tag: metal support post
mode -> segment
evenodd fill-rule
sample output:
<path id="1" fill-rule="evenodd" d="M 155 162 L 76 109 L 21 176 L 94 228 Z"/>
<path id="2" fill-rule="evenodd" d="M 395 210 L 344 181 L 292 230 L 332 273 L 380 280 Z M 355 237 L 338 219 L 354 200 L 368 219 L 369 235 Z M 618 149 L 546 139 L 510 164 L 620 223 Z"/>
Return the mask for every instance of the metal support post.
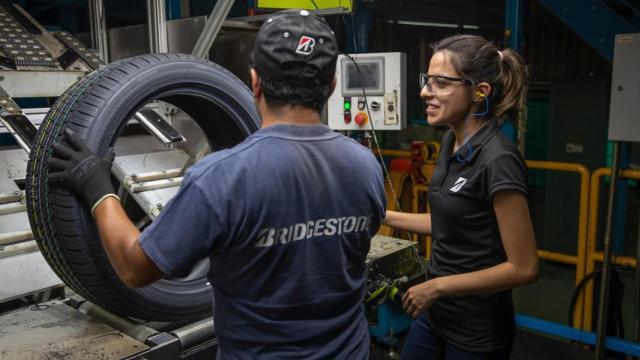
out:
<path id="1" fill-rule="evenodd" d="M 613 253 L 618 254 L 624 252 L 625 230 L 626 229 L 628 200 L 629 192 L 629 183 L 627 179 L 620 179 L 619 177 L 616 187 L 616 195 L 614 215 L 612 235 L 612 249 Z M 618 169 L 629 169 L 631 153 L 631 144 L 624 142 L 620 144 Z"/>
<path id="2" fill-rule="evenodd" d="M 635 279 L 635 309 L 634 332 L 634 336 L 635 342 L 640 343 L 640 222 L 639 220 L 638 237 L 636 247 L 636 256 Z"/>
<path id="3" fill-rule="evenodd" d="M 150 53 L 168 53 L 168 43 L 166 19 L 166 13 L 165 0 L 147 0 L 147 19 L 150 49 Z"/>
<path id="4" fill-rule="evenodd" d="M 506 0 L 505 23 L 505 42 L 507 46 L 519 52 L 523 51 L 524 37 L 523 25 L 524 19 L 524 0 Z"/>
<path id="5" fill-rule="evenodd" d="M 610 283 L 612 260 L 611 262 L 612 239 L 612 233 L 614 209 L 616 193 L 616 186 L 618 178 L 618 171 L 620 146 L 620 142 L 614 140 L 614 145 L 612 165 L 612 171 L 606 218 L 606 223 L 604 239 L 604 255 L 600 291 L 597 331 L 596 352 L 596 360 L 602 360 L 605 358 L 607 322 L 608 318 L 609 289 Z"/>
<path id="6" fill-rule="evenodd" d="M 505 31 L 504 29 L 505 46 L 506 46 L 520 53 L 522 53 L 524 41 L 524 33 L 523 29 L 524 17 L 524 0 L 507 0 L 505 4 L 506 5 L 505 14 Z M 525 152 L 525 137 L 523 132 L 516 128 L 512 122 L 504 122 L 501 129 L 509 138 L 517 144 L 522 154 Z"/>
<path id="7" fill-rule="evenodd" d="M 108 49 L 107 34 L 106 19 L 103 0 L 89 0 L 89 12 L 91 40 L 93 49 L 96 50 L 100 58 L 106 63 L 108 63 Z"/>
<path id="8" fill-rule="evenodd" d="M 229 13 L 234 2 L 234 0 L 218 0 L 206 22 L 205 26 L 192 51 L 192 55 L 202 58 L 207 58 L 208 53 L 222 25 Z"/>

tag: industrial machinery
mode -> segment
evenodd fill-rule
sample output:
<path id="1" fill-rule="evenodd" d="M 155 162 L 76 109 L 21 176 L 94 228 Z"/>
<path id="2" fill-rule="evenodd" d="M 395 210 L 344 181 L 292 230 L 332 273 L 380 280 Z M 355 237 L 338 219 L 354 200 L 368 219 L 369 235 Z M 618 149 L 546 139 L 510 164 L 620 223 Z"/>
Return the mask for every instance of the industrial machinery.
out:
<path id="1" fill-rule="evenodd" d="M 391 347 L 398 345 L 398 339 L 396 335 L 408 329 L 411 324 L 411 320 L 407 315 L 402 307 L 402 296 L 407 289 L 426 280 L 426 273 L 424 261 L 418 254 L 416 242 L 379 235 L 377 235 L 372 239 L 371 248 L 366 260 L 368 271 L 367 293 L 365 299 L 370 324 L 369 329 L 370 334 L 380 343 Z"/>
<path id="2" fill-rule="evenodd" d="M 29 224 L 26 210 L 24 184 L 28 154 L 32 148 L 37 126 L 42 122 L 48 108 L 21 109 L 14 99 L 26 97 L 57 97 L 81 77 L 105 64 L 99 57 L 70 34 L 63 31 L 49 33 L 21 7 L 3 2 L 0 6 L 0 91 L 0 136 L 13 136 L 20 147 L 7 147 L 0 150 L 0 270 L 3 285 L 0 289 L 0 303 L 36 294 L 47 294 L 52 289 L 62 286 L 62 282 L 51 270 L 37 250 Z"/>
<path id="3" fill-rule="evenodd" d="M 96 359 L 126 359 L 130 360 L 155 359 L 215 359 L 218 342 L 214 335 L 214 326 L 211 318 L 195 322 L 181 323 L 145 322 L 118 316 L 78 296 L 74 296 L 63 301 L 53 300 L 13 311 L 0 316 L 2 335 L 0 339 L 0 359 L 23 360 L 38 360 L 61 359 L 73 360 Z"/>
<path id="4" fill-rule="evenodd" d="M 328 126 L 335 130 L 400 130 L 406 126 L 406 57 L 404 53 L 367 53 L 363 54 L 342 55 L 338 57 L 336 72 L 336 89 L 328 100 L 327 109 Z"/>
<path id="5" fill-rule="evenodd" d="M 47 182 L 44 152 L 49 151 L 62 125 L 69 119 L 80 130 L 102 125 L 96 139 L 115 146 L 119 154 L 114 163 L 114 181 L 119 181 L 125 207 L 141 229 L 149 224 L 179 187 L 185 169 L 211 150 L 231 146 L 256 129 L 257 118 L 247 88 L 226 70 L 209 63 L 215 76 L 209 76 L 209 89 L 222 86 L 224 94 L 234 94 L 234 100 L 204 98 L 203 94 L 181 95 L 177 79 L 169 80 L 175 88 L 167 99 L 153 98 L 150 94 L 139 103 L 130 103 L 131 97 L 124 99 L 128 111 L 109 125 L 99 119 L 99 113 L 109 106 L 95 107 L 98 102 L 109 102 L 124 92 L 113 93 L 115 79 L 123 81 L 123 71 L 134 76 L 154 64 L 184 60 L 186 56 L 170 58 L 164 55 L 154 55 L 124 64 L 105 67 L 101 58 L 66 31 L 49 33 L 19 6 L 2 3 L 0 10 L 0 64 L 3 70 L 0 77 L 0 134 L 11 135 L 21 148 L 9 145 L 0 150 L 0 269 L 3 285 L 0 291 L 0 304 L 19 299 L 29 302 L 46 300 L 51 289 L 62 288 L 63 280 L 77 292 L 113 311 L 115 303 L 120 302 L 119 313 L 146 318 L 180 317 L 183 321 L 190 317 L 168 305 L 154 315 L 137 313 L 134 309 L 141 298 L 158 296 L 152 288 L 135 292 L 116 285 L 129 296 L 114 297 L 112 289 L 110 302 L 91 294 L 107 292 L 105 279 L 115 275 L 103 255 L 94 227 L 56 221 L 62 208 L 67 208 L 66 218 L 82 219 L 82 215 L 68 211 L 82 211 L 77 201 L 71 209 L 68 202 L 52 212 L 62 195 Z M 182 20 L 167 26 L 170 44 L 180 42 L 174 37 L 184 33 L 192 34 L 185 43 L 197 46 L 200 57 L 206 57 L 215 37 L 225 18 L 232 1 L 219 1 L 209 22 L 205 17 Z M 192 320 L 205 316 L 211 312 L 209 288 L 205 276 L 208 264 L 202 263 L 194 269 L 193 276 L 182 279 L 165 279 L 158 284 L 156 291 L 181 293 L 186 298 L 188 289 L 199 288 L 200 295 L 179 303 L 199 310 Z M 13 98 L 59 98 L 51 109 L 46 108 L 21 110 Z M 224 121 L 230 117 L 249 119 L 253 123 L 239 131 Z M 217 114 L 215 121 L 225 125 L 199 126 L 193 118 L 201 120 Z M 256 26 L 238 23 L 231 27 L 255 32 Z M 203 61 L 190 58 L 186 67 L 202 67 Z M 103 12 L 101 1 L 91 1 L 93 11 Z M 104 23 L 104 16 L 92 15 L 92 25 Z M 236 113 L 232 104 L 243 103 L 246 110 Z M 126 29 L 127 34 L 142 33 L 144 29 Z M 81 229 L 82 237 L 66 241 Z M 90 291 L 82 288 L 83 280 L 94 288 Z M 114 31 L 110 37 L 117 40 L 122 32 Z M 135 41 L 133 50 L 129 44 L 126 51 L 147 51 L 135 49 Z M 37 127 L 41 127 L 39 141 L 36 137 Z M 111 49 L 111 56 L 123 53 Z M 159 296 L 169 303 L 175 299 Z M 41 126 L 47 112 L 49 120 Z M 30 156 L 32 167 L 26 166 Z M 164 1 L 152 1 L 156 6 Z M 97 29 L 103 33 L 107 30 L 103 27 Z M 206 137 L 214 131 L 218 135 Z M 196 38 L 201 32 L 203 40 Z M 67 193 L 67 201 L 73 197 Z"/>
<path id="6" fill-rule="evenodd" d="M 101 154 L 114 146 L 116 154 L 111 174 L 127 214 L 142 230 L 154 220 L 179 187 L 186 169 L 210 152 L 235 145 L 258 128 L 259 122 L 250 92 L 238 78 L 224 68 L 189 55 L 160 54 L 131 57 L 106 66 L 100 57 L 67 32 L 47 32 L 19 6 L 0 4 L 0 134 L 10 134 L 20 146 L 0 148 L 0 282 L 0 303 L 32 296 L 28 305 L 0 315 L 0 358 L 24 359 L 75 358 L 214 358 L 217 347 L 211 313 L 211 289 L 206 277 L 209 261 L 202 261 L 184 278 L 167 278 L 140 290 L 129 289 L 117 278 L 103 250 L 90 214 L 67 189 L 49 183 L 46 161 L 63 127 L 72 127 L 94 151 Z M 424 276 L 423 266 L 411 242 L 376 236 L 367 262 L 370 272 L 368 305 L 381 340 L 393 345 L 393 334 L 408 327 L 406 316 L 389 317 L 390 311 L 400 311 L 397 304 L 388 304 L 413 281 Z M 378 70 L 378 89 L 365 87 L 366 99 L 348 89 L 360 84 L 352 77 L 339 101 L 341 110 L 348 95 L 359 107 L 362 100 L 376 129 L 402 128 L 405 120 L 404 81 L 404 54 L 374 54 L 361 65 L 368 71 Z M 218 1 L 225 13 L 206 19 L 184 19 L 172 34 L 193 28 L 215 37 L 232 1 Z M 58 98 L 51 108 L 21 109 L 13 99 L 25 97 Z M 197 39 L 199 57 L 206 56 L 212 41 Z M 63 300 L 50 300 L 51 289 L 64 290 Z M 255 32 L 256 26 L 236 23 L 229 26 Z M 136 32 L 114 29 L 114 35 Z M 105 53 L 109 44 L 102 43 L 98 47 Z M 355 71 L 345 63 L 343 73 Z M 95 10 L 101 1 L 92 1 Z"/>
<path id="7" fill-rule="evenodd" d="M 113 173 L 129 215 L 141 229 L 150 223 L 178 188 L 185 169 L 210 151 L 233 145 L 257 128 L 257 118 L 249 91 L 235 76 L 215 64 L 187 55 L 152 55 L 105 66 L 95 54 L 67 32 L 48 33 L 20 7 L 3 3 L 0 18 L 4 32 L 0 33 L 0 64 L 3 69 L 0 78 L 1 133 L 14 138 L 21 148 L 9 145 L 0 150 L 0 287 L 0 305 L 4 311 L 26 304 L 32 304 L 1 316 L 0 358 L 157 358 L 158 354 L 171 358 L 214 358 L 216 349 L 211 314 L 211 290 L 206 278 L 208 262 L 197 264 L 189 276 L 177 279 L 168 278 L 142 290 L 129 290 L 117 279 L 99 242 L 93 222 L 88 220 L 86 210 L 66 189 L 53 187 L 47 180 L 46 159 L 63 125 L 73 127 L 95 151 L 104 151 L 97 143 L 115 146 L 118 156 L 114 162 Z M 51 108 L 21 110 L 12 97 L 59 98 Z M 214 21 L 197 20 L 181 22 L 185 27 L 216 28 Z M 187 87 L 189 70 L 201 86 Z M 155 73 L 164 86 L 154 86 L 154 80 L 141 81 Z M 52 289 L 66 301 L 48 301 Z M 125 112 L 119 113 L 112 108 L 119 98 Z M 205 57 L 212 41 L 207 41 L 201 47 Z M 162 72 L 171 66 L 179 68 L 179 72 Z M 234 128 L 238 117 L 247 123 Z M 137 83 L 147 91 L 131 89 Z M 154 323 L 141 318 L 163 320 Z M 232 1 L 218 1 L 224 6 Z M 29 339 L 28 344 L 15 339 Z M 224 20 L 225 12 L 217 24 Z"/>

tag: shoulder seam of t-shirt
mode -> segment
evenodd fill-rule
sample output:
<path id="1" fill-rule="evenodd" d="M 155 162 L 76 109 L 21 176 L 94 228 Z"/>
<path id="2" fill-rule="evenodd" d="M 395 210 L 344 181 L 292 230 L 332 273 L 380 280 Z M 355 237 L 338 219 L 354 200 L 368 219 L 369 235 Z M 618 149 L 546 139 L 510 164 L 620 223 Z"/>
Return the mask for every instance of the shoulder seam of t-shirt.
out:
<path id="1" fill-rule="evenodd" d="M 147 256 L 149 256 L 156 265 L 167 275 L 172 276 L 176 276 L 174 269 L 170 269 L 169 261 L 168 261 L 166 256 L 158 249 L 156 242 L 152 240 L 153 238 L 145 234 L 149 233 L 143 231 L 139 236 L 140 245 Z M 212 207 L 211 202 L 203 190 L 198 184 L 193 181 L 189 181 L 181 191 L 192 185 L 198 191 L 202 198 L 207 204 L 207 206 Z M 154 249 L 153 253 L 155 257 L 153 257 L 148 251 L 144 251 L 145 247 L 151 247 Z M 216 219 L 217 225 L 220 225 L 220 221 Z"/>
<path id="2" fill-rule="evenodd" d="M 490 159 L 487 159 L 486 163 L 481 167 L 480 171 L 483 175 L 487 172 L 490 166 L 496 166 L 500 167 L 498 159 L 505 157 L 513 159 L 517 163 L 523 166 L 518 166 L 518 169 L 523 170 L 523 174 L 526 182 L 527 170 L 528 170 L 526 165 L 516 154 L 509 152 L 506 152 L 498 154 Z M 486 189 L 489 190 L 491 189 Z"/>
<path id="3" fill-rule="evenodd" d="M 206 203 L 207 208 L 214 208 L 213 204 L 205 190 L 195 181 L 191 184 L 196 188 L 200 195 Z M 228 235 L 229 233 L 229 225 L 228 221 L 220 221 L 220 217 L 211 217 L 208 221 L 215 221 L 215 225 L 219 227 L 223 228 L 223 232 Z M 215 243 L 211 248 L 211 251 L 215 251 L 214 246 L 215 248 Z M 225 215 L 222 216 L 225 217 Z"/>
<path id="4" fill-rule="evenodd" d="M 214 208 L 213 204 L 211 200 L 208 196 L 206 192 L 200 185 L 196 180 L 200 177 L 200 175 L 196 177 L 190 175 L 190 181 L 184 184 L 185 185 L 184 190 L 185 189 L 190 186 L 193 186 L 199 193 L 201 198 L 206 202 L 206 206 L 210 208 Z M 217 225 L 221 225 L 220 221 L 217 221 Z M 181 192 L 183 189 L 180 189 Z M 229 229 L 224 229 L 227 230 Z"/>
<path id="5" fill-rule="evenodd" d="M 487 145 L 491 143 L 494 143 L 503 150 L 509 153 L 519 152 L 517 145 L 508 138 L 502 132 L 498 131 L 487 141 Z M 506 139 L 506 144 L 505 142 Z"/>
<path id="6" fill-rule="evenodd" d="M 368 156 L 370 155 L 373 160 L 377 163 L 378 163 L 378 159 L 370 149 L 364 145 L 351 138 L 345 137 L 345 141 L 346 140 L 358 146 L 358 148 L 357 149 L 361 151 Z"/>
<path id="7" fill-rule="evenodd" d="M 503 181 L 495 184 L 489 189 L 487 199 L 492 200 L 495 195 L 499 192 L 504 191 L 516 191 L 523 194 L 526 197 L 528 197 L 528 193 L 527 189 L 522 186 L 522 184 L 514 182 L 508 181 Z"/>
<path id="8" fill-rule="evenodd" d="M 208 197 L 205 191 L 201 188 L 197 182 L 193 181 L 192 180 L 191 185 L 195 187 L 200 194 L 200 195 L 206 202 L 207 207 L 211 208 L 215 208 L 214 207 L 212 203 Z M 218 220 L 218 225 L 220 225 L 220 223 Z"/>
<path id="9" fill-rule="evenodd" d="M 498 159 L 504 157 L 508 157 L 514 159 L 518 163 L 519 163 L 524 167 L 517 166 L 522 170 L 524 170 L 524 175 L 523 173 L 525 183 L 523 183 L 507 180 L 500 181 L 490 185 L 490 186 L 487 190 L 487 195 L 490 200 L 494 196 L 496 192 L 504 190 L 515 190 L 524 193 L 527 197 L 527 187 L 526 182 L 527 170 L 526 163 L 522 163 L 522 162 L 518 155 L 512 152 L 503 152 L 492 158 L 488 163 L 491 164 L 498 164 Z"/>
<path id="10" fill-rule="evenodd" d="M 495 164 L 497 160 L 503 157 L 510 157 L 514 159 L 518 162 L 522 162 L 520 157 L 519 157 L 517 153 L 510 151 L 503 151 L 503 152 L 496 154 L 490 158 L 487 158 L 486 165 L 484 166 L 491 164 Z M 523 164 L 526 170 L 526 163 L 523 163 Z"/>
<path id="11" fill-rule="evenodd" d="M 524 185 L 518 182 L 506 180 L 493 184 L 489 190 L 489 195 L 493 195 L 496 191 L 501 190 L 518 190 L 526 193 L 526 189 Z"/>

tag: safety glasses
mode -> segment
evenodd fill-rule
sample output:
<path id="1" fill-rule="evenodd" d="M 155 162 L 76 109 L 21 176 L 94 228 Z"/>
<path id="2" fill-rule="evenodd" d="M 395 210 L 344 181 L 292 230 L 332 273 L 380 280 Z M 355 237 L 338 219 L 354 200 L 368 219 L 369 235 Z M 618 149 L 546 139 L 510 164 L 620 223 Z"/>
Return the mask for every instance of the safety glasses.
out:
<path id="1" fill-rule="evenodd" d="M 419 85 L 421 90 L 426 86 L 429 92 L 435 95 L 443 95 L 450 94 L 454 91 L 456 84 L 461 83 L 465 85 L 472 85 L 471 81 L 467 79 L 437 75 L 429 75 L 425 73 L 419 73 Z"/>

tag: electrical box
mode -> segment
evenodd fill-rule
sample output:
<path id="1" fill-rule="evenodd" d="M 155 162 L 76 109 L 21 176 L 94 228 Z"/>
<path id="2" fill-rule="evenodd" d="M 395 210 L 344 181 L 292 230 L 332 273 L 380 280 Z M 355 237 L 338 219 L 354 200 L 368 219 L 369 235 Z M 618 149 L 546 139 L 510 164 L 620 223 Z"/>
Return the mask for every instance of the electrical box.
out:
<path id="1" fill-rule="evenodd" d="M 620 34 L 616 35 L 614 52 L 611 95 L 609 117 L 609 129 L 608 136 L 610 140 L 621 141 L 640 142 L 640 116 L 638 115 L 640 108 L 638 104 L 640 97 L 640 71 L 637 70 L 640 63 L 640 33 L 633 34 Z"/>
<path id="2" fill-rule="evenodd" d="M 349 56 L 343 55 L 338 56 L 336 75 L 336 87 L 327 104 L 327 125 L 334 130 L 400 130 L 406 126 L 406 54 L 398 52 L 392 53 L 377 53 L 355 54 Z"/>

